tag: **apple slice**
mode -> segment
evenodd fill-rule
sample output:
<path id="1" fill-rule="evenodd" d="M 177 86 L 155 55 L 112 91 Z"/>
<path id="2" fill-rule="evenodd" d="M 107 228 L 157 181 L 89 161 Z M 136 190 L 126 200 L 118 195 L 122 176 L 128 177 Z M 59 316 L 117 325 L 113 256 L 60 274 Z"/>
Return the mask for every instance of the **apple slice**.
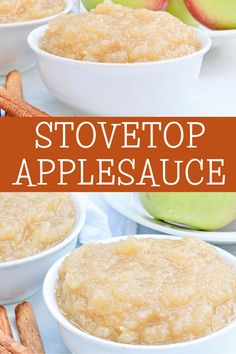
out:
<path id="1" fill-rule="evenodd" d="M 121 5 L 133 8 L 145 8 L 151 10 L 165 10 L 168 4 L 169 0 L 113 0 L 114 3 L 121 4 Z M 88 11 L 94 8 L 99 4 L 103 2 L 103 0 L 82 0 L 82 2 L 84 6 Z"/>
<path id="2" fill-rule="evenodd" d="M 187 7 L 194 18 L 201 23 L 207 27 L 213 29 L 217 30 L 228 29 L 236 29 L 236 0 L 184 0 Z"/>

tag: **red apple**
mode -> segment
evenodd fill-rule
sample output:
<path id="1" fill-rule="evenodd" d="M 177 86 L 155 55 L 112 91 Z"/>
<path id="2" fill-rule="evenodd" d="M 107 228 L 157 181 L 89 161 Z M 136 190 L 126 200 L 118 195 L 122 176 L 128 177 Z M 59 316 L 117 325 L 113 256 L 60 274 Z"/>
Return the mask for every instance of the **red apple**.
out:
<path id="1" fill-rule="evenodd" d="M 187 7 L 194 18 L 201 23 L 207 27 L 213 29 L 217 30 L 226 29 L 236 29 L 236 0 L 184 0 Z"/>
<path id="2" fill-rule="evenodd" d="M 152 5 L 153 6 L 149 7 L 149 2 L 148 0 L 147 3 L 148 6 L 144 6 L 147 8 L 153 10 L 165 10 L 168 4 L 169 0 L 152 0 L 154 1 L 150 1 L 150 4 L 152 3 Z"/>
<path id="3" fill-rule="evenodd" d="M 191 26 L 196 26 L 199 24 L 192 16 L 188 10 L 184 2 L 184 0 L 169 0 L 168 7 L 167 5 L 166 11 L 183 21 L 185 23 Z"/>

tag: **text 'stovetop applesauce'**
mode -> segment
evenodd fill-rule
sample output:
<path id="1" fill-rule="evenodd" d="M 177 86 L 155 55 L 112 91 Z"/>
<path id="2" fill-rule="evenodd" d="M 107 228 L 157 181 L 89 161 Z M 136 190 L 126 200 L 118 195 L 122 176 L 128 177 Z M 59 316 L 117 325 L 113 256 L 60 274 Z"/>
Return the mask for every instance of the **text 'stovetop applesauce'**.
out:
<path id="1" fill-rule="evenodd" d="M 58 56 L 85 61 L 89 61 L 113 63 L 125 63 L 157 61 L 182 57 L 193 53 L 199 50 L 201 46 L 196 34 L 192 29 L 173 16 L 166 12 L 158 11 L 157 12 L 145 9 L 133 9 L 115 4 L 107 0 L 99 5 L 93 10 L 88 13 L 63 15 L 49 23 L 49 27 L 40 42 L 41 49 Z"/>
<path id="2" fill-rule="evenodd" d="M 59 272 L 57 291 L 57 300 L 61 310 L 71 321 L 81 329 L 95 336 L 120 343 L 149 345 L 174 343 L 188 341 L 207 335 L 224 327 L 236 317 L 236 271 L 235 267 L 223 260 L 214 247 L 198 239 L 187 238 L 179 240 L 128 237 L 126 240 L 107 244 L 100 243 L 83 246 L 76 250 L 64 260 Z"/>
<path id="3" fill-rule="evenodd" d="M 0 263 L 28 257 L 43 251 L 53 246 L 67 237 L 72 230 L 74 226 L 76 214 L 75 207 L 68 193 L 25 193 L 21 193 L 0 193 Z"/>

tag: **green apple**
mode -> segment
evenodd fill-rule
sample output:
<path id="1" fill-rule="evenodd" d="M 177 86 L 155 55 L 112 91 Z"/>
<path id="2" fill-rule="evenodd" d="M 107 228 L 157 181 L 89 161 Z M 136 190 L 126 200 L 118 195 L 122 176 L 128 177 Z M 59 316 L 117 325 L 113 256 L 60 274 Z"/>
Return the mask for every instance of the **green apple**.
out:
<path id="1" fill-rule="evenodd" d="M 231 222 L 236 216 L 236 193 L 220 192 L 162 192 L 151 192 L 149 193 L 139 193 L 139 197 L 142 204 L 146 211 L 156 218 L 167 221 L 183 224 L 195 228 L 203 230 L 215 230 L 221 228 Z"/>
<path id="2" fill-rule="evenodd" d="M 125 6 L 133 8 L 146 8 L 152 10 L 164 10 L 168 4 L 168 0 L 113 0 L 114 3 L 117 3 L 122 5 Z M 103 2 L 103 0 L 82 0 L 82 2 L 85 8 L 89 11 L 92 9 L 96 8 L 97 5 Z"/>
<path id="3" fill-rule="evenodd" d="M 236 0 L 184 0 L 186 5 L 194 18 L 201 23 L 207 27 L 213 29 L 236 29 Z"/>
<path id="4" fill-rule="evenodd" d="M 198 24 L 198 23 L 190 13 L 187 8 L 184 2 L 184 0 L 170 0 L 168 5 L 166 9 L 166 11 L 183 21 L 185 23 L 191 26 L 197 26 Z"/>

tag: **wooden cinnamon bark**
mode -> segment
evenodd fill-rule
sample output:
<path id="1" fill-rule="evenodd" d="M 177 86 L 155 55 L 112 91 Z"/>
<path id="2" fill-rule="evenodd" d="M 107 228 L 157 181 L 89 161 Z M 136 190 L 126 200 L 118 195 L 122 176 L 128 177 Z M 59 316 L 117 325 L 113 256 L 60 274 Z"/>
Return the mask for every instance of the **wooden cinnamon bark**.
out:
<path id="1" fill-rule="evenodd" d="M 6 78 L 5 88 L 6 88 L 8 92 L 11 96 L 16 98 L 23 99 L 23 88 L 21 75 L 19 71 L 15 70 L 9 73 Z"/>
<path id="2" fill-rule="evenodd" d="M 2 331 L 0 331 L 0 345 L 6 349 L 4 350 L 6 350 L 13 354 L 36 354 L 21 344 L 17 342 L 12 338 L 8 336 Z"/>
<path id="3" fill-rule="evenodd" d="M 9 320 L 6 309 L 4 306 L 0 305 L 0 330 L 2 331 L 8 336 L 13 338 L 12 331 L 11 329 Z"/>
<path id="4" fill-rule="evenodd" d="M 22 99 L 14 97 L 8 93 L 7 89 L 3 87 L 0 87 L 0 108 L 7 112 L 10 115 L 18 117 L 49 117 L 49 115 L 33 106 L 29 104 Z"/>
<path id="5" fill-rule="evenodd" d="M 21 342 L 24 346 L 28 348 L 34 353 L 41 354 L 45 354 L 39 330 L 33 311 L 31 304 L 28 302 L 23 302 L 17 306 L 15 310 L 16 320 L 17 325 Z"/>
<path id="6" fill-rule="evenodd" d="M 12 354 L 10 352 L 0 345 L 0 354 Z"/>

